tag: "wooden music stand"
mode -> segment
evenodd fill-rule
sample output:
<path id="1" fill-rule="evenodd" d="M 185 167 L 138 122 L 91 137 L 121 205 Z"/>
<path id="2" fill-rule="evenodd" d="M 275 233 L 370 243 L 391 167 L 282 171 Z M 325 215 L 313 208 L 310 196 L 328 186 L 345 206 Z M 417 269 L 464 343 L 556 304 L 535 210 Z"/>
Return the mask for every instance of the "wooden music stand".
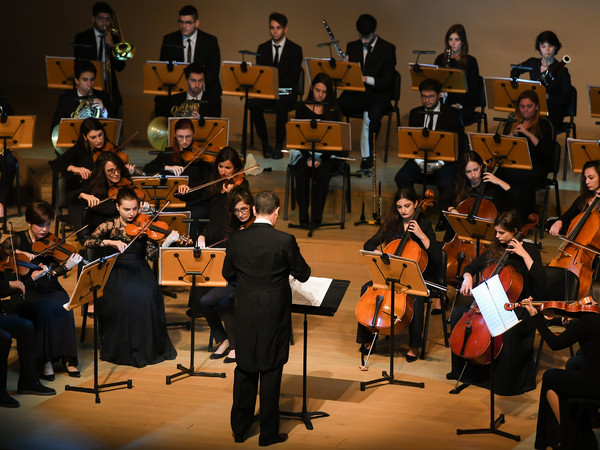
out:
<path id="1" fill-rule="evenodd" d="M 474 216 L 447 211 L 443 211 L 444 215 L 460 240 L 476 243 L 476 256 L 478 257 L 481 252 L 481 244 L 489 245 L 495 240 L 495 230 L 494 221 Z M 459 278 L 460 267 L 456 274 Z"/>
<path id="2" fill-rule="evenodd" d="M 492 77 L 484 78 L 485 82 L 486 101 L 489 109 L 493 109 L 497 111 L 514 112 L 517 106 L 517 100 L 520 94 L 527 90 L 532 90 L 538 94 L 540 105 L 539 104 L 540 115 L 548 116 L 548 110 L 546 100 L 546 88 L 538 81 L 519 79 Z"/>
<path id="3" fill-rule="evenodd" d="M 411 90 L 418 90 L 421 82 L 426 79 L 434 79 L 439 81 L 442 85 L 442 90 L 451 93 L 468 93 L 468 88 L 465 72 L 463 70 L 455 68 L 444 68 L 434 65 L 428 65 L 418 64 L 418 69 L 415 69 L 416 63 L 409 63 L 409 67 L 411 78 Z"/>
<path id="4" fill-rule="evenodd" d="M 359 63 L 355 62 L 338 61 L 324 58 L 305 58 L 305 62 L 309 79 L 312 80 L 319 73 L 325 73 L 329 75 L 334 85 L 334 91 L 336 95 L 338 90 L 344 91 L 365 92 L 365 87 L 362 78 L 362 71 Z"/>
<path id="5" fill-rule="evenodd" d="M 427 172 L 428 162 L 432 160 L 441 160 L 447 162 L 456 162 L 458 149 L 456 133 L 445 131 L 434 131 L 427 128 L 411 127 L 398 127 L 398 157 L 408 159 L 424 159 L 423 182 L 423 198 L 425 195 L 427 180 Z"/>
<path id="6" fill-rule="evenodd" d="M 46 56 L 47 87 L 57 89 L 65 89 L 67 90 L 75 87 L 74 78 L 74 72 L 75 58 L 71 57 L 60 57 Z M 103 90 L 104 82 L 104 62 L 92 60 L 91 63 L 96 67 L 96 78 L 94 88 L 101 91 Z"/>
<path id="7" fill-rule="evenodd" d="M 186 92 L 188 87 L 186 79 L 183 70 L 188 64 L 181 62 L 153 61 L 147 61 L 143 68 L 143 93 L 148 94 L 162 96 L 170 96 L 175 93 Z"/>
<path id="8" fill-rule="evenodd" d="M 214 152 L 215 154 L 223 148 L 229 145 L 229 118 L 215 118 L 207 117 L 203 119 L 203 125 L 196 119 L 191 119 L 194 123 L 194 130 L 193 141 L 198 141 L 203 147 L 205 143 L 210 141 L 204 153 L 210 152 Z M 168 132 L 169 146 L 173 147 L 175 140 L 174 133 L 176 123 L 183 118 L 177 117 L 169 117 L 168 122 Z"/>
<path id="9" fill-rule="evenodd" d="M 481 156 L 484 162 L 494 157 L 499 158 L 502 167 L 526 170 L 531 170 L 532 166 L 527 139 L 522 137 L 503 136 L 491 134 L 469 132 L 468 136 L 470 143 L 470 148 Z"/>
<path id="10" fill-rule="evenodd" d="M 252 98 L 276 100 L 279 96 L 279 87 L 278 72 L 277 68 L 270 66 L 254 66 L 245 62 L 224 62 L 222 68 L 221 73 L 223 85 L 223 94 L 244 97 L 244 104 L 241 151 L 242 160 L 246 158 L 247 140 L 248 99 Z"/>
<path id="11" fill-rule="evenodd" d="M 179 186 L 183 184 L 188 184 L 188 176 L 177 176 L 159 175 L 161 176 L 137 177 L 131 177 L 134 187 L 141 189 L 145 192 L 145 196 L 144 200 L 152 204 L 157 212 L 166 203 L 170 201 L 169 208 L 185 208 L 185 202 L 174 196 Z"/>
<path id="12" fill-rule="evenodd" d="M 590 109 L 591 117 L 595 118 L 600 117 L 600 86 L 587 85 L 588 96 L 588 100 Z"/>
<path id="13" fill-rule="evenodd" d="M 584 164 L 589 161 L 600 160 L 600 141 L 596 140 L 584 140 L 569 138 L 567 141 L 567 147 L 569 154 L 569 159 L 571 167 L 574 173 L 581 173 L 583 169 Z"/>
<path id="14" fill-rule="evenodd" d="M 117 253 L 94 261 L 84 266 L 68 303 L 64 305 L 65 309 L 70 310 L 80 306 L 86 305 L 90 302 L 95 302 L 102 301 L 103 290 L 113 267 L 119 254 Z M 130 389 L 133 387 L 131 378 L 125 381 L 102 384 L 98 384 L 98 314 L 93 314 L 94 341 L 94 387 L 90 388 L 66 385 L 64 390 L 68 390 L 95 394 L 95 403 L 100 403 L 99 393 L 105 388 L 112 388 L 123 385 Z"/>
<path id="15" fill-rule="evenodd" d="M 373 287 L 384 290 L 391 290 L 391 310 L 394 315 L 390 323 L 395 324 L 395 299 L 396 293 L 404 293 L 428 298 L 429 294 L 417 263 L 412 260 L 378 252 L 372 252 L 361 250 L 360 252 L 373 282 Z M 388 384 L 424 388 L 425 384 L 421 382 L 411 382 L 394 379 L 394 366 L 395 334 L 392 329 L 390 335 L 390 374 L 383 370 L 381 378 L 360 383 L 360 390 L 364 391 L 367 386 L 387 381 Z"/>
<path id="16" fill-rule="evenodd" d="M 79 137 L 79 130 L 84 119 L 62 118 L 59 127 L 58 140 L 57 138 L 56 147 L 61 148 L 70 148 L 76 143 Z M 122 119 L 100 118 L 96 119 L 103 125 L 105 138 L 114 143 L 118 142 L 121 130 L 122 123 Z"/>
<path id="17" fill-rule="evenodd" d="M 286 123 L 286 145 L 288 149 L 307 150 L 311 151 L 312 164 L 310 172 L 311 177 L 310 186 L 310 207 L 314 204 L 315 191 L 314 186 L 315 153 L 318 151 L 336 151 L 340 152 L 351 148 L 350 124 L 345 122 L 322 121 L 310 120 L 300 120 L 294 119 Z M 312 237 L 313 229 L 325 226 L 339 226 L 342 230 L 344 227 L 344 221 L 333 223 L 323 223 L 319 225 L 314 224 L 313 216 L 309 207 L 309 216 L 308 237 Z M 298 228 L 307 229 L 300 224 L 287 224 L 291 228 Z"/>
<path id="18" fill-rule="evenodd" d="M 190 219 L 191 215 L 191 211 L 180 211 L 178 212 L 163 212 L 159 214 L 159 218 L 158 220 L 166 222 L 169 226 L 169 229 L 178 231 L 181 236 L 185 236 L 189 235 L 189 223 L 184 222 Z"/>
<path id="19" fill-rule="evenodd" d="M 225 256 L 225 249 L 197 249 L 189 247 L 181 248 L 170 248 L 160 248 L 159 271 L 159 284 L 165 286 L 190 286 L 190 301 L 193 291 L 200 287 L 207 287 L 226 286 L 227 284 L 221 273 Z M 190 302 L 192 307 L 190 334 L 190 359 L 189 368 L 177 363 L 178 373 L 166 376 L 166 384 L 170 385 L 173 379 L 185 375 L 191 376 L 218 377 L 225 378 L 227 373 L 205 372 L 194 372 L 195 336 L 195 318 L 196 314 L 194 302 Z"/>

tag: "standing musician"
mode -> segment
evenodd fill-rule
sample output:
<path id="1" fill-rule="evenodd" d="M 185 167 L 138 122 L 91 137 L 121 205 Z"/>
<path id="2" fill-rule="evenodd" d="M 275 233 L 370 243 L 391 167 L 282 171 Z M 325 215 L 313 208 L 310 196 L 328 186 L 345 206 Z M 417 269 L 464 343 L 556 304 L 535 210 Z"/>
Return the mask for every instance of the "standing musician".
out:
<path id="1" fill-rule="evenodd" d="M 364 244 L 364 250 L 371 251 L 382 250 L 382 245 L 386 245 L 397 239 L 401 239 L 405 233 L 411 233 L 411 237 L 428 256 L 429 260 L 427 268 L 423 274 L 424 278 L 439 271 L 442 258 L 441 247 L 436 238 L 435 233 L 431 224 L 423 213 L 417 219 L 412 218 L 419 203 L 417 196 L 412 188 L 405 187 L 397 191 L 387 216 L 377 233 Z M 424 297 L 415 296 L 413 317 L 409 327 L 409 348 L 406 354 L 406 361 L 411 362 L 418 360 L 418 350 L 422 345 L 422 332 L 424 313 Z M 368 351 L 373 338 L 368 329 L 359 323 L 356 342 L 361 344 L 361 351 Z M 372 283 L 368 282 L 361 290 L 361 297 Z"/>
<path id="2" fill-rule="evenodd" d="M 518 241 L 515 237 L 521 226 L 519 216 L 513 211 L 506 211 L 498 215 L 495 221 L 496 239 L 481 255 L 465 268 L 464 279 L 459 292 L 463 295 L 471 295 L 471 289 L 475 286 L 474 277 L 485 268 L 490 262 L 494 263 L 506 252 L 510 253 L 506 266 L 510 266 L 516 273 L 522 277 L 523 285 L 519 299 L 526 298 L 532 294 L 535 286 L 543 286 L 546 280 L 545 273 L 538 247 L 530 243 Z M 514 310 L 521 322 L 503 334 L 503 345 L 502 350 L 494 363 L 494 380 L 496 393 L 500 395 L 516 395 L 535 389 L 534 341 L 535 333 L 534 325 L 522 307 Z M 489 368 L 468 363 L 461 380 L 466 383 L 489 387 Z M 452 371 L 445 376 L 449 379 L 458 379 L 465 363 L 464 359 L 452 353 Z M 451 315 L 451 326 L 453 329 L 463 315 L 469 310 L 470 304 L 455 308 Z"/>
<path id="3" fill-rule="evenodd" d="M 76 60 L 96 60 L 110 64 L 110 80 L 111 92 L 109 92 L 111 109 L 115 112 L 115 117 L 122 117 L 122 98 L 118 86 L 116 72 L 121 72 L 125 67 L 125 61 L 121 61 L 115 58 L 112 54 L 112 49 L 115 44 L 113 35 L 110 31 L 110 27 L 116 25 L 112 23 L 113 17 L 113 10 L 106 2 L 98 2 L 94 4 L 92 9 L 93 15 L 92 19 L 93 27 L 76 35 L 74 39 L 75 44 L 74 53 Z"/>
<path id="4" fill-rule="evenodd" d="M 461 121 L 465 126 L 472 123 L 475 109 L 479 101 L 481 87 L 479 79 L 479 70 L 477 61 L 475 57 L 469 55 L 469 48 L 465 27 L 461 24 L 454 24 L 448 30 L 445 36 L 444 41 L 445 48 L 443 53 L 436 57 L 434 64 L 440 67 L 460 69 L 465 72 L 467 84 L 467 92 L 463 94 L 457 93 L 448 93 L 445 99 L 444 103 L 460 110 Z"/>
<path id="5" fill-rule="evenodd" d="M 281 159 L 283 156 L 281 151 L 284 146 L 286 126 L 288 119 L 288 114 L 298 99 L 298 86 L 303 58 L 301 47 L 286 37 L 288 20 L 286 16 L 280 13 L 272 13 L 269 17 L 269 31 L 272 38 L 258 46 L 256 61 L 257 65 L 272 66 L 277 68 L 279 84 L 279 88 L 289 89 L 289 93 L 280 96 L 278 100 L 271 100 L 253 99 L 248 103 L 252 120 L 263 146 L 263 154 L 265 158 Z M 276 144 L 274 150 L 270 147 L 264 113 L 265 109 L 274 106 L 276 113 Z"/>
<path id="6" fill-rule="evenodd" d="M 73 252 L 63 264 L 51 256 L 47 255 L 36 257 L 36 253 L 33 249 L 35 243 L 48 237 L 54 215 L 53 209 L 46 201 L 37 201 L 26 207 L 25 218 L 29 226 L 27 230 L 16 233 L 12 241 L 8 239 L 3 242 L 2 247 L 8 253 L 13 247 L 17 254 L 25 256 L 27 261 L 39 266 L 38 270 L 33 269 L 21 278 L 26 289 L 24 302 L 17 302 L 16 311 L 18 315 L 33 322 L 35 329 L 35 352 L 36 362 L 41 372 L 41 378 L 52 382 L 55 378 L 53 363 L 60 361 L 70 377 L 81 377 L 78 369 L 76 332 L 73 312 L 62 307 L 69 301 L 69 296 L 59 282 L 58 277 L 65 274 L 81 262 L 82 256 Z M 52 277 L 46 276 L 51 273 Z"/>
<path id="7" fill-rule="evenodd" d="M 396 49 L 394 45 L 380 37 L 377 33 L 377 20 L 369 14 L 361 14 L 356 23 L 356 28 L 359 34 L 359 39 L 348 43 L 346 51 L 348 61 L 360 64 L 362 69 L 362 79 L 365 88 L 365 92 L 344 91 L 337 101 L 343 114 L 347 116 L 359 113 L 368 112 L 368 123 L 363 123 L 363 128 L 368 128 L 368 138 L 364 142 L 361 138 L 361 150 L 362 158 L 360 170 L 367 171 L 373 167 L 374 136 L 378 134 L 381 126 L 381 121 L 386 107 L 392 99 L 394 78 L 396 62 Z"/>
<path id="8" fill-rule="evenodd" d="M 577 405 L 570 405 L 566 402 L 572 398 L 600 399 L 600 387 L 598 383 L 600 376 L 600 314 L 592 312 L 581 313 L 578 318 L 569 322 L 564 332 L 558 335 L 549 330 L 545 318 L 531 304 L 531 297 L 523 302 L 541 336 L 553 350 L 560 350 L 579 342 L 581 350 L 581 364 L 576 367 L 570 366 L 569 361 L 565 369 L 551 368 L 544 373 L 540 397 L 535 445 L 535 449 L 559 448 L 597 449 L 598 443 L 590 424 L 588 411 L 583 411 L 580 418 Z M 594 280 L 588 294 L 591 298 L 592 304 L 597 305 L 600 298 L 600 281 Z"/>
<path id="9" fill-rule="evenodd" d="M 177 353 L 171 342 L 167 332 L 163 297 L 152 271 L 146 260 L 157 260 L 159 255 L 158 244 L 149 239 L 147 235 L 140 236 L 129 246 L 134 237 L 127 233 L 127 225 L 134 223 L 138 217 L 140 202 L 136 194 L 132 189 L 125 187 L 119 191 L 116 200 L 118 216 L 100 224 L 85 243 L 85 247 L 112 247 L 120 253 L 107 281 L 101 301 L 97 302 L 95 309 L 98 316 L 102 360 L 118 364 L 142 367 L 175 358 Z M 179 238 L 179 234 L 174 229 L 166 238 L 162 246 L 166 248 Z"/>
<path id="10" fill-rule="evenodd" d="M 519 65 L 530 68 L 529 75 L 531 80 L 541 80 L 542 75 L 546 72 L 552 73 L 553 77 L 546 77 L 546 98 L 548 109 L 549 119 L 553 126 L 555 132 L 560 130 L 570 98 L 571 79 L 567 68 L 563 66 L 555 73 L 560 64 L 555 58 L 562 45 L 554 32 L 548 30 L 541 33 L 536 37 L 535 46 L 535 50 L 540 53 L 541 58 L 531 57 Z M 528 70 L 522 68 L 512 68 L 510 76 L 515 78 Z"/>

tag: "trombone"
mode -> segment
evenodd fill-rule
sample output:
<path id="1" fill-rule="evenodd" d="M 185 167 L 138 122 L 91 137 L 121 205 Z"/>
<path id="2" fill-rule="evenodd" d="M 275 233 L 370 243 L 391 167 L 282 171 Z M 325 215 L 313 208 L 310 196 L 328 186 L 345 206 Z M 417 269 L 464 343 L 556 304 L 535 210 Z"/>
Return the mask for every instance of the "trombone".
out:
<path id="1" fill-rule="evenodd" d="M 135 46 L 132 44 L 124 40 L 122 29 L 120 25 L 116 11 L 113 11 L 113 16 L 111 22 L 111 26 L 105 31 L 115 35 L 116 35 L 118 42 L 115 43 L 112 49 L 112 53 L 113 57 L 120 61 L 125 61 L 129 60 L 133 58 L 135 54 Z"/>

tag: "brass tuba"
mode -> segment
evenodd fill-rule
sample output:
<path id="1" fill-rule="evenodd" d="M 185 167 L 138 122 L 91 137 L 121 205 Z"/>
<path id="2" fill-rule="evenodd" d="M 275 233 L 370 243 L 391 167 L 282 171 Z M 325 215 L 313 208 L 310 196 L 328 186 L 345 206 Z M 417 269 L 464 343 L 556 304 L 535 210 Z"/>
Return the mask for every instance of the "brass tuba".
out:
<path id="1" fill-rule="evenodd" d="M 111 21 L 112 25 L 106 31 L 112 34 L 116 35 L 118 42 L 115 43 L 112 50 L 112 54 L 116 59 L 121 61 L 125 61 L 129 60 L 133 58 L 135 54 L 135 46 L 129 42 L 125 42 L 123 35 L 122 29 L 120 25 L 116 11 L 113 11 L 113 16 Z"/>

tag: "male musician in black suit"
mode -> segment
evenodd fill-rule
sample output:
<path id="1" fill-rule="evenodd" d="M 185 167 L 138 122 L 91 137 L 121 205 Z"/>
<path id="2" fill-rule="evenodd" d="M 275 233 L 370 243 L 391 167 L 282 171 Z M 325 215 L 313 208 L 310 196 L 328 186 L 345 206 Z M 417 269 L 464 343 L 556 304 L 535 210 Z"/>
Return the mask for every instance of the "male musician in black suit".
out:
<path id="1" fill-rule="evenodd" d="M 77 109 L 81 101 L 85 99 L 90 100 L 93 108 L 100 111 L 100 117 L 115 117 L 115 110 L 107 110 L 111 106 L 107 95 L 103 91 L 99 91 L 94 88 L 96 76 L 96 68 L 90 61 L 84 60 L 75 61 L 74 76 L 75 86 L 73 90 L 67 91 L 59 97 L 58 105 L 55 111 L 51 126 L 51 130 L 60 123 L 61 118 L 70 118 L 72 113 Z"/>
<path id="2" fill-rule="evenodd" d="M 110 63 L 110 85 L 109 100 L 116 117 L 122 117 L 122 98 L 118 86 L 116 72 L 121 72 L 125 67 L 125 61 L 120 61 L 113 56 L 112 51 L 115 44 L 113 34 L 106 31 L 112 26 L 116 26 L 116 24 L 111 24 L 113 16 L 113 10 L 106 2 L 96 2 L 93 7 L 93 27 L 76 35 L 74 39 L 74 55 L 76 59 L 85 60 L 95 60 Z"/>
<path id="3" fill-rule="evenodd" d="M 198 63 L 193 63 L 184 68 L 184 73 L 188 86 L 187 91 L 167 97 L 168 102 L 158 101 L 163 98 L 158 96 L 155 99 L 155 112 L 156 116 L 163 116 L 167 117 L 172 116 L 172 108 L 181 106 L 185 102 L 198 102 L 198 111 L 192 112 L 192 117 L 198 118 L 203 117 L 220 117 L 221 101 L 220 97 L 215 96 L 214 91 L 209 90 L 206 86 L 205 79 L 205 68 Z"/>
<path id="4" fill-rule="evenodd" d="M 394 45 L 382 39 L 376 32 L 377 22 L 375 18 L 368 14 L 363 14 L 357 20 L 356 27 L 360 36 L 359 40 L 347 43 L 347 59 L 351 62 L 361 63 L 365 92 L 356 92 L 344 91 L 338 100 L 338 105 L 344 115 L 349 115 L 368 112 L 368 140 L 364 142 L 361 139 L 361 151 L 363 158 L 361 162 L 361 171 L 367 171 L 373 167 L 373 137 L 379 132 L 384 112 L 391 99 L 394 79 L 396 60 L 396 49 Z"/>
<path id="5" fill-rule="evenodd" d="M 204 72 L 207 92 L 213 98 L 218 98 L 218 118 L 221 114 L 221 95 L 222 91 L 219 78 L 221 61 L 220 56 L 220 51 L 217 38 L 199 29 L 198 11 L 194 6 L 188 5 L 180 9 L 178 23 L 181 30 L 165 35 L 163 39 L 160 54 L 160 61 L 173 61 L 191 63 L 198 63 L 204 67 Z"/>
<path id="6" fill-rule="evenodd" d="M 236 442 L 243 442 L 253 422 L 258 384 L 260 378 L 260 425 L 259 446 L 265 446 L 285 441 L 288 434 L 279 434 L 279 397 L 283 365 L 288 361 L 291 326 L 291 302 L 292 296 L 289 280 L 289 274 L 301 282 L 308 280 L 311 270 L 305 261 L 293 236 L 275 229 L 279 211 L 279 199 L 274 192 L 266 191 L 256 195 L 254 209 L 256 220 L 250 227 L 230 236 L 222 273 L 228 281 L 237 283 L 234 298 L 234 314 L 236 325 L 236 355 L 237 365 L 235 372 L 231 424 Z"/>
<path id="7" fill-rule="evenodd" d="M 288 113 L 294 106 L 298 97 L 298 86 L 303 56 L 301 47 L 290 40 L 286 38 L 288 20 L 285 15 L 278 13 L 272 13 L 269 17 L 269 29 L 272 39 L 258 46 L 256 61 L 258 65 L 277 67 L 280 92 L 280 98 L 276 101 L 257 99 L 253 99 L 249 103 L 252 120 L 256 128 L 257 134 L 261 140 L 263 149 L 263 154 L 265 158 L 281 159 L 283 156 L 281 151 L 284 145 L 285 135 L 285 127 L 288 120 Z M 271 151 L 263 110 L 274 106 L 276 113 L 276 141 L 275 150 Z M 286 89 L 286 95 L 281 95 L 282 88 Z"/>
<path id="8" fill-rule="evenodd" d="M 452 132 L 457 134 L 459 155 L 464 151 L 466 143 L 463 127 L 460 120 L 459 110 L 441 103 L 442 93 L 442 85 L 439 81 L 432 79 L 424 79 L 419 86 L 419 91 L 421 96 L 422 106 L 412 109 L 409 116 L 409 126 L 425 128 L 431 130 Z M 456 172 L 457 162 L 450 163 L 434 160 L 429 160 L 430 170 L 434 170 L 428 177 L 428 183 L 435 183 L 438 187 L 438 192 L 442 194 L 451 184 Z M 395 179 L 398 189 L 407 186 L 413 187 L 414 183 L 423 181 L 423 160 L 415 160 L 409 159 L 396 174 Z"/>

